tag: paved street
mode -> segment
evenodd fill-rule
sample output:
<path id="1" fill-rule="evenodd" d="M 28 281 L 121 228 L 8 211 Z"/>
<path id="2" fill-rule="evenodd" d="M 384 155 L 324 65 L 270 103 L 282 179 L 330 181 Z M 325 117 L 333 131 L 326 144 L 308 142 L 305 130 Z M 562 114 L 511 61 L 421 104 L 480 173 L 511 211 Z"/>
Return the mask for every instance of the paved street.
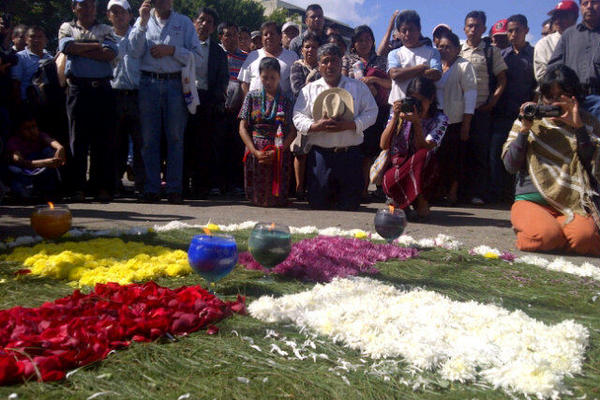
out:
<path id="1" fill-rule="evenodd" d="M 191 224 L 203 224 L 208 222 L 223 223 L 237 223 L 249 220 L 262 221 L 275 221 L 294 226 L 314 225 L 320 228 L 334 226 L 346 229 L 357 228 L 374 231 L 373 218 L 376 210 L 385 206 L 375 203 L 363 205 L 358 212 L 318 211 L 310 210 L 304 202 L 295 207 L 284 209 L 254 207 L 237 199 L 227 200 L 218 200 L 188 201 L 183 205 L 171 205 L 165 202 L 161 204 L 140 204 L 130 200 L 122 200 L 108 204 L 88 203 L 70 204 L 75 227 L 91 229 L 124 228 L 135 226 L 152 226 L 177 220 Z M 435 236 L 440 233 L 451 235 L 459 239 L 468 248 L 483 244 L 519 254 L 514 245 L 514 237 L 509 218 L 510 214 L 508 209 L 488 208 L 456 208 L 432 207 L 432 215 L 426 223 L 409 223 L 405 233 L 417 239 Z M 33 234 L 29 225 L 29 218 L 34 206 L 6 206 L 0 207 L 0 238 Z M 583 257 L 568 257 L 579 264 L 587 259 Z M 594 265 L 600 264 L 600 260 L 589 258 Z"/>

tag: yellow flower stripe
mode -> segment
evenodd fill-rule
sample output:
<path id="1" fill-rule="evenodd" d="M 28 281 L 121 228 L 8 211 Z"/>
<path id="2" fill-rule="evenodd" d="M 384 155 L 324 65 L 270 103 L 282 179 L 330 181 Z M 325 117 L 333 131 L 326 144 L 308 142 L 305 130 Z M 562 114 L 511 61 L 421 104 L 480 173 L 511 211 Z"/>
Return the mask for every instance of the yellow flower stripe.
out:
<path id="1" fill-rule="evenodd" d="M 177 276 L 191 273 L 186 251 L 175 250 L 159 246 L 152 246 L 137 242 L 125 242 L 118 238 L 100 238 L 81 242 L 68 242 L 56 244 L 48 243 L 41 243 L 31 247 L 17 247 L 11 254 L 0 257 L 1 261 L 20 262 L 35 275 L 68 280 L 75 286 L 93 286 L 98 283 L 115 282 L 122 284 L 150 280 L 162 276 Z"/>

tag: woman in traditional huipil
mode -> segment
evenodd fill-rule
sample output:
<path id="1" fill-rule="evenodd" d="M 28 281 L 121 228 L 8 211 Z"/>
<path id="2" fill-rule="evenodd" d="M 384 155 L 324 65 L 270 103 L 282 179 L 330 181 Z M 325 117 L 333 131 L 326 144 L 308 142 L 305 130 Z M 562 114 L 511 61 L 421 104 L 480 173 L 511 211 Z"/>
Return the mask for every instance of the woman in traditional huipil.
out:
<path id="1" fill-rule="evenodd" d="M 259 67 L 259 72 L 263 89 L 250 91 L 246 96 L 239 115 L 240 120 L 240 135 L 246 147 L 244 174 L 246 197 L 256 205 L 268 207 L 275 206 L 286 206 L 288 202 L 288 190 L 290 178 L 291 162 L 290 144 L 296 136 L 296 130 L 291 121 L 293 103 L 282 92 L 280 86 L 280 65 L 276 58 L 266 57 L 261 60 Z"/>

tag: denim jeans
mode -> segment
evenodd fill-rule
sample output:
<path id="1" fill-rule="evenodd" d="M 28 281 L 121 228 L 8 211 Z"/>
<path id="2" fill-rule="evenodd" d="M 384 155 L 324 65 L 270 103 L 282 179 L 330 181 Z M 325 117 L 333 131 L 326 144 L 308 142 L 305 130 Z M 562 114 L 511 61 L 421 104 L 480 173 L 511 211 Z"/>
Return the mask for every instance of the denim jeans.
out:
<path id="1" fill-rule="evenodd" d="M 144 185 L 144 192 L 158 194 L 161 188 L 160 171 L 161 159 L 160 155 L 161 135 L 163 129 L 166 138 L 167 150 L 166 193 L 182 193 L 183 155 L 183 146 L 184 134 L 188 116 L 188 111 L 183 98 L 181 78 L 169 79 L 156 79 L 148 76 L 142 75 L 140 82 L 139 95 L 140 119 L 143 143 L 142 150 L 142 156 L 146 173 L 146 179 Z"/>

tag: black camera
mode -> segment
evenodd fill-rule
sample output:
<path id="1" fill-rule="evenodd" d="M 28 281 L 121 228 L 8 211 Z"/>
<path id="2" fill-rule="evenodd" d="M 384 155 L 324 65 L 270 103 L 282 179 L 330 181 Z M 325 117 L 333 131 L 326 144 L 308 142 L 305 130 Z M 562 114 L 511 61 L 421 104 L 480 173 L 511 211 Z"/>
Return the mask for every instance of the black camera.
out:
<path id="1" fill-rule="evenodd" d="M 560 106 L 550 105 L 528 104 L 523 108 L 522 117 L 529 120 L 540 119 L 548 117 L 558 117 L 563 114 L 562 110 Z"/>
<path id="2" fill-rule="evenodd" d="M 417 98 L 409 96 L 408 96 L 401 100 L 401 107 L 400 111 L 403 113 L 410 113 L 415 112 L 415 107 L 416 109 L 418 114 L 422 110 L 422 106 L 421 102 Z"/>

